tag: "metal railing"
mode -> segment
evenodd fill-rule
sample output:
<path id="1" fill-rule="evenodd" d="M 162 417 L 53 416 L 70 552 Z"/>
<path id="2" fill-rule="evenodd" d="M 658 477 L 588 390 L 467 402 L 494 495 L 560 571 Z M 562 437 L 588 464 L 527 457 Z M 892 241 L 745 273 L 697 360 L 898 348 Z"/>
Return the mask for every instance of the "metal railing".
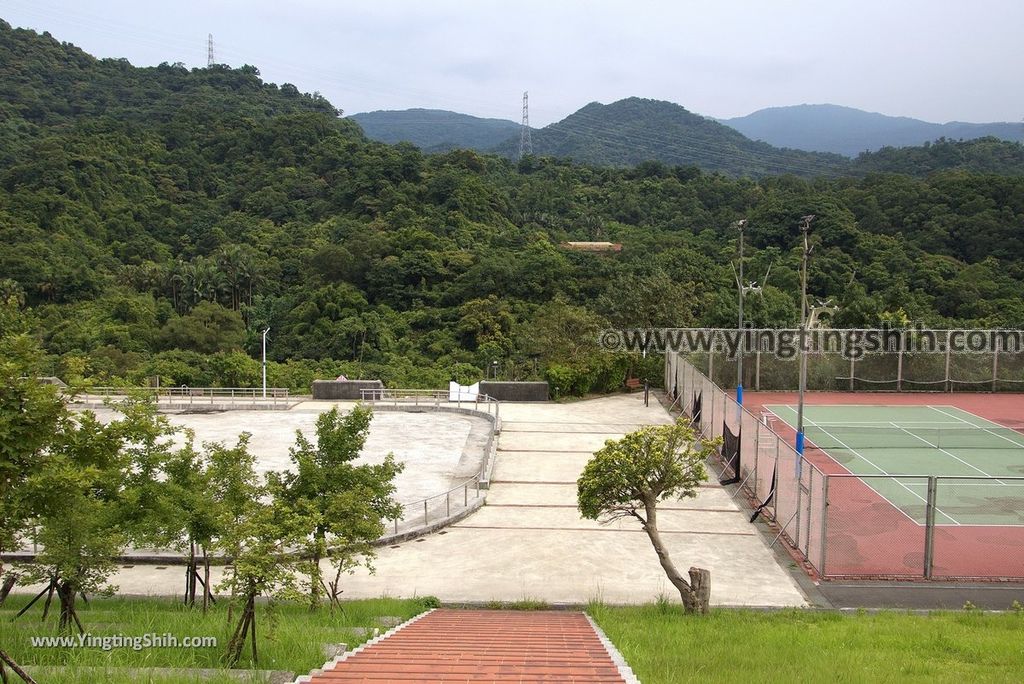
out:
<path id="1" fill-rule="evenodd" d="M 463 408 L 469 408 L 493 415 L 496 419 L 500 419 L 500 404 L 496 399 L 484 394 L 456 393 L 456 398 L 452 399 L 450 390 L 369 388 L 360 390 L 361 400 L 367 403 L 374 404 L 404 405 L 437 407 L 444 406 Z"/>
<path id="2" fill-rule="evenodd" d="M 121 399 L 133 396 L 151 396 L 162 407 L 200 407 L 206 405 L 252 406 L 268 406 L 276 407 L 289 405 L 290 397 L 288 388 L 265 388 L 258 388 L 189 387 L 184 385 L 177 387 L 90 387 L 72 396 L 72 403 L 88 405 L 103 405 L 106 401 Z"/>
<path id="3" fill-rule="evenodd" d="M 396 536 L 401 532 L 427 528 L 433 523 L 451 518 L 453 514 L 469 509 L 471 504 L 481 497 L 481 474 L 478 473 L 440 494 L 430 496 L 410 503 L 402 504 L 403 512 L 401 516 L 390 521 Z M 473 496 L 468 495 L 473 490 Z"/>
<path id="4" fill-rule="evenodd" d="M 473 501 L 481 496 L 481 490 L 487 488 L 496 450 L 496 437 L 500 430 L 500 403 L 489 395 L 479 394 L 456 393 L 453 400 L 451 390 L 369 388 L 360 391 L 362 401 L 373 406 L 385 406 L 397 409 L 406 408 L 412 409 L 425 408 L 432 410 L 470 410 L 484 415 L 491 424 L 487 437 L 480 469 L 477 474 L 445 492 L 403 505 L 404 514 L 401 519 L 391 520 L 395 535 L 399 534 L 401 523 L 410 522 L 409 527 L 429 526 L 431 522 L 451 517 L 454 503 L 456 512 L 460 511 L 459 502 L 461 498 L 463 510 L 470 506 L 469 490 L 474 490 Z"/>

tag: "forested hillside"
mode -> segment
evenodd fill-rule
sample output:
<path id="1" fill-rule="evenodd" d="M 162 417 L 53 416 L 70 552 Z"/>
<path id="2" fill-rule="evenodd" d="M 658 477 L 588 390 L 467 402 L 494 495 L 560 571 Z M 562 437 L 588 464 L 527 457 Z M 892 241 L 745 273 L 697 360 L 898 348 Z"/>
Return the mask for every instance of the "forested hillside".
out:
<path id="1" fill-rule="evenodd" d="M 0 35 L 0 299 L 24 309 L 51 358 L 52 372 L 66 379 L 138 381 L 159 374 L 166 385 L 257 384 L 259 333 L 269 325 L 270 383 L 304 390 L 313 376 L 381 377 L 388 385 L 441 386 L 449 379 L 478 380 L 495 360 L 501 377 L 547 377 L 565 393 L 620 387 L 632 360 L 603 354 L 594 348 L 597 328 L 610 325 L 730 325 L 735 319 L 733 220 L 750 219 L 749 273 L 761 273 L 774 263 L 765 293 L 748 301 L 748 316 L 758 325 L 793 325 L 797 319 L 797 222 L 802 214 L 816 213 L 810 290 L 838 302 L 840 325 L 872 325 L 882 317 L 919 319 L 934 325 L 1024 326 L 1024 178 L 955 171 L 917 179 L 900 175 L 809 181 L 787 175 L 754 181 L 653 162 L 626 169 L 583 166 L 532 156 L 519 163 L 466 151 L 427 156 L 412 146 L 371 142 L 323 99 L 261 82 L 255 69 L 135 68 L 123 61 L 94 59 L 69 45 L 3 24 Z M 621 254 L 566 253 L 560 242 L 589 239 L 622 242 Z"/>
<path id="2" fill-rule="evenodd" d="M 458 148 L 484 151 L 493 149 L 510 138 L 519 135 L 520 125 L 508 120 L 476 117 L 449 111 L 416 108 L 396 111 L 377 111 L 354 114 L 350 118 L 359 124 L 368 138 L 388 143 L 409 142 L 427 152 L 444 151 Z"/>

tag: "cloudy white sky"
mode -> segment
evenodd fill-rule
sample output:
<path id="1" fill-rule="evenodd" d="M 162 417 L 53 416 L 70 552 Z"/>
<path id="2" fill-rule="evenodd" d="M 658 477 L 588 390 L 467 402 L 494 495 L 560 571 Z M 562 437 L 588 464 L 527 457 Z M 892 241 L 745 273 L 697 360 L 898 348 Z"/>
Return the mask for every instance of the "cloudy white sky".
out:
<path id="1" fill-rule="evenodd" d="M 255 0 L 150 2 L 146 0 L 0 0 L 0 16 L 13 25 L 47 31 L 100 57 L 125 57 L 138 66 L 180 61 L 192 67 L 206 64 L 206 34 L 213 33 L 218 63 L 256 65 L 267 80 L 322 93 L 347 113 L 416 107 L 449 109 L 482 116 L 519 120 L 522 91 L 529 90 L 531 123 L 536 126 L 558 121 L 590 101 L 610 102 L 632 95 L 673 101 L 704 115 L 732 118 L 768 106 L 825 102 L 935 121 L 1020 121 L 1024 116 L 1024 50 L 1019 35 L 1024 24 L 1024 0 L 677 0 L 546 0 L 373 0 Z"/>

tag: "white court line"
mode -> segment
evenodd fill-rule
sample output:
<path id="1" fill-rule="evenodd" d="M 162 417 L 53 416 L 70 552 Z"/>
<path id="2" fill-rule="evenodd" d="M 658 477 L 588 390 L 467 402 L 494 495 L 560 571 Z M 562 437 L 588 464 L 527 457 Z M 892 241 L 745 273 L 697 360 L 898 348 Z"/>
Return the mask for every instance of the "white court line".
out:
<path id="1" fill-rule="evenodd" d="M 943 410 L 935 406 L 928 406 L 928 408 L 958 420 L 977 429 L 981 429 L 1024 449 L 1024 444 L 1016 441 L 982 426 L 974 424 L 956 415 Z M 990 424 L 998 427 L 1002 429 L 1010 429 L 982 417 L 966 411 L 965 412 Z M 958 407 L 949 407 L 953 409 Z"/>
<path id="2" fill-rule="evenodd" d="M 886 427 L 890 425 L 891 421 L 820 421 L 818 425 L 850 427 Z M 948 421 L 907 421 L 907 424 L 935 426 L 959 426 L 963 421 L 958 422 Z M 971 426 L 976 428 L 978 426 Z"/>
<path id="3" fill-rule="evenodd" d="M 927 499 L 919 495 L 904 483 L 898 479 L 899 476 L 892 475 L 874 463 L 827 431 L 822 429 L 824 433 L 833 439 L 842 447 L 862 460 L 878 470 L 881 474 L 893 478 L 894 481 L 927 505 Z M 871 487 L 877 493 L 884 498 L 895 508 L 919 525 L 917 521 L 904 511 L 897 505 L 875 489 Z M 946 517 L 956 525 L 960 525 L 960 523 L 949 515 L 935 507 L 936 512 Z M 805 419 L 812 427 L 818 427 L 813 421 L 805 417 Z M 796 413 L 796 410 L 790 406 L 785 407 Z M 864 483 L 870 485 L 866 481 L 860 480 Z"/>
<path id="4" fill-rule="evenodd" d="M 987 477 L 993 478 L 1001 485 L 1006 484 L 994 476 L 986 472 L 974 465 L 958 457 L 954 454 L 939 446 L 930 442 L 922 437 L 899 425 L 894 422 L 890 422 L 892 426 L 897 428 L 928 445 L 934 449 L 943 453 L 972 468 Z"/>

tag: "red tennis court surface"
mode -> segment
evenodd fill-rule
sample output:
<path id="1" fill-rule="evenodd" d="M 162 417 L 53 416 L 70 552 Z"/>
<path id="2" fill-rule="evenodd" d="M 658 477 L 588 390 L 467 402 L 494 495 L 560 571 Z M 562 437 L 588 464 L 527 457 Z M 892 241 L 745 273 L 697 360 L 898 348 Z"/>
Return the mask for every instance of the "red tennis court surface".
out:
<path id="1" fill-rule="evenodd" d="M 828 477 L 827 505 L 808 525 L 808 534 L 815 534 L 815 527 L 820 527 L 824 545 L 820 574 L 826 578 L 867 577 L 924 578 L 926 528 L 858 477 Z M 935 525 L 931 577 L 993 579 L 1024 577 L 1024 496 L 1008 496 L 988 498 L 973 505 L 992 506 L 1018 523 L 997 525 Z M 954 406 L 1004 426 L 1019 429 L 1024 423 L 1024 394 L 932 393 L 883 393 L 807 392 L 804 405 Z M 797 394 L 792 392 L 744 392 L 744 408 L 760 417 L 765 406 L 797 404 Z M 807 460 L 827 475 L 848 474 L 848 470 L 824 451 L 811 448 L 804 453 Z M 785 422 L 776 422 L 772 428 L 792 445 L 795 435 L 793 429 Z M 944 473 L 904 473 L 900 475 L 940 475 Z"/>
<path id="2" fill-rule="evenodd" d="M 553 682 L 602 683 L 636 681 L 628 667 L 623 676 L 595 629 L 582 613 L 543 611 L 536 612 L 438 609 L 403 625 L 375 643 L 371 642 L 322 670 L 296 680 L 324 684 L 331 682 Z"/>

